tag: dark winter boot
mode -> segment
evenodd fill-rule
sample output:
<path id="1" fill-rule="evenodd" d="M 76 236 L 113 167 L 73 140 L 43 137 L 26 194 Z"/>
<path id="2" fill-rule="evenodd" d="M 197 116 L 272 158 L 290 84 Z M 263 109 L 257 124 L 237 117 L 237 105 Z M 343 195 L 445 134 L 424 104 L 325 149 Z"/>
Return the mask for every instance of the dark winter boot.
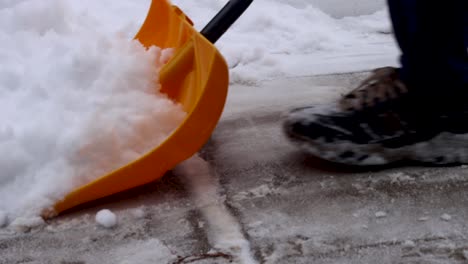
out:
<path id="1" fill-rule="evenodd" d="M 306 107 L 292 110 L 284 121 L 284 130 L 289 139 L 296 143 L 305 150 L 320 158 L 335 162 L 352 165 L 380 165 L 403 160 L 411 160 L 437 164 L 468 163 L 468 109 L 466 99 L 452 94 L 444 94 L 438 98 L 432 93 L 424 93 L 424 89 L 411 89 L 399 79 L 398 69 L 388 67 L 375 70 L 372 76 L 334 105 L 326 107 Z"/>

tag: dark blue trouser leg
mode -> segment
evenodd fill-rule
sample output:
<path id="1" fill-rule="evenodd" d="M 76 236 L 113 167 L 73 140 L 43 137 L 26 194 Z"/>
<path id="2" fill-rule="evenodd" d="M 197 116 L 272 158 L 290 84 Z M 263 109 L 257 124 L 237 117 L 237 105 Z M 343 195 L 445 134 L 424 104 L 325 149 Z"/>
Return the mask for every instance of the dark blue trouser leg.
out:
<path id="1" fill-rule="evenodd" d="M 431 91 L 438 92 L 442 91 L 450 94 L 451 92 L 468 94 L 468 0 L 447 0 L 443 1 L 421 0 L 388 0 L 390 12 L 396 38 L 402 52 L 401 61 L 402 66 L 401 73 L 403 80 L 430 93 Z"/>

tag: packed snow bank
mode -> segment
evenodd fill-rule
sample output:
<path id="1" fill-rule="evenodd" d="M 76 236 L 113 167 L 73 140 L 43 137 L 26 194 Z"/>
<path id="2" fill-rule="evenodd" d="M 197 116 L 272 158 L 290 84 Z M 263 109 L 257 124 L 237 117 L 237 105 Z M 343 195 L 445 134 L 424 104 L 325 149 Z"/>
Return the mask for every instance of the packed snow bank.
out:
<path id="1" fill-rule="evenodd" d="M 42 209 L 52 205 L 72 189 L 133 161 L 165 139 L 184 118 L 183 110 L 158 91 L 157 79 L 161 58 L 165 59 L 168 52 L 155 47 L 147 50 L 137 42 L 108 31 L 100 31 L 99 19 L 88 15 L 84 16 L 68 6 L 66 1 L 52 0 L 25 0 L 0 4 L 0 80 L 0 166 L 0 211 L 5 211 L 12 222 L 18 216 L 37 216 Z"/>
<path id="2" fill-rule="evenodd" d="M 231 83 L 256 82 L 267 79 L 354 71 L 371 69 L 376 67 L 396 64 L 398 52 L 392 36 L 387 34 L 390 30 L 390 22 L 383 0 L 255 0 L 242 16 L 222 37 L 216 44 L 227 60 L 231 70 Z M 120 1 L 112 0 L 61 0 L 74 8 L 72 9 L 85 18 L 84 22 L 89 24 L 94 20 L 92 26 L 106 32 L 116 32 L 127 38 L 133 38 L 146 16 L 151 0 Z M 223 7 L 227 0 L 173 0 L 194 22 L 197 29 L 201 30 L 216 13 Z"/>
<path id="3" fill-rule="evenodd" d="M 371 14 L 375 12 L 384 8 L 386 0 L 284 0 L 285 2 L 294 3 L 311 3 L 315 6 L 334 17 L 356 16 L 367 15 Z"/>
<path id="4" fill-rule="evenodd" d="M 335 18 L 321 9 L 327 0 L 255 0 L 240 18 L 221 38 L 216 44 L 226 58 L 231 71 L 231 82 L 256 82 L 262 80 L 288 76 L 305 76 L 328 73 L 346 72 L 352 70 L 362 70 L 396 63 L 397 51 L 393 38 L 389 33 L 391 28 L 387 10 L 381 0 L 372 8 L 365 10 L 363 0 L 341 1 L 341 6 L 334 6 L 336 13 L 341 9 L 362 6 L 362 13 L 355 12 L 361 16 L 340 18 Z M 226 1 L 212 0 L 197 1 L 185 0 L 173 0 L 194 21 L 196 28 L 201 29 L 222 7 Z M 357 57 L 380 59 L 378 63 L 368 60 L 356 60 Z"/>
<path id="5" fill-rule="evenodd" d="M 280 77 L 303 76 L 371 69 L 378 66 L 395 65 L 398 51 L 391 35 L 387 34 L 390 30 L 390 23 L 384 1 L 355 0 L 255 0 L 247 10 L 216 44 L 226 58 L 231 69 L 231 82 L 253 82 Z M 69 5 L 84 18 L 84 22 L 106 32 L 116 32 L 127 38 L 133 38 L 146 16 L 151 0 L 120 1 L 110 0 L 79 0 L 61 0 Z M 216 13 L 223 7 L 227 0 L 173 0 L 194 22 L 197 29 L 201 30 Z M 350 15 L 354 21 L 348 20 Z"/>

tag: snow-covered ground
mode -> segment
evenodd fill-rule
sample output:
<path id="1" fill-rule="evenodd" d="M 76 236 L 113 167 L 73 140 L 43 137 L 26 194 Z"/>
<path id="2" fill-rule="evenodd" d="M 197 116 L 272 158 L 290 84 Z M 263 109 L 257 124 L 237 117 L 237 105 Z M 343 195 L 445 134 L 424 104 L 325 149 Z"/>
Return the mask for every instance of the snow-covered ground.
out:
<path id="1" fill-rule="evenodd" d="M 391 29 L 384 1 L 352 0 L 354 1 L 336 0 L 332 1 L 318 0 L 255 0 L 239 21 L 218 41 L 217 46 L 226 58 L 231 69 L 231 82 L 248 82 L 288 76 L 301 76 L 363 70 L 384 64 L 397 64 L 397 50 L 390 34 Z M 85 16 L 91 16 L 98 21 L 97 26 L 109 32 L 118 32 L 128 37 L 134 36 L 146 14 L 150 0 L 120 1 L 105 0 L 97 1 L 88 0 L 78 1 L 65 0 L 76 12 L 80 12 Z M 194 22 L 197 29 L 201 30 L 208 22 L 225 4 L 226 0 L 173 0 Z M 353 17 L 343 17 L 343 15 L 363 15 L 367 16 Z M 355 57 L 359 57 L 358 64 Z"/>
<path id="2" fill-rule="evenodd" d="M 385 5 L 380 1 L 370 5 L 367 1 L 335 1 L 336 5 L 325 4 L 325 1 L 317 1 L 322 10 L 312 4 L 315 1 L 299 0 L 281 1 L 255 0 L 239 21 L 221 38 L 217 45 L 226 58 L 231 69 L 231 81 L 235 83 L 243 83 L 283 77 L 304 76 L 361 70 L 367 69 L 384 64 L 396 64 L 397 52 L 391 34 L 391 28 Z M 199 1 L 180 0 L 175 1 L 193 20 L 198 28 L 202 28 L 221 7 L 225 1 Z M 367 16 L 355 17 L 334 18 L 323 9 L 335 14 L 350 12 L 360 6 L 363 13 L 375 12 Z M 373 6 L 367 9 L 362 6 Z"/>
<path id="3" fill-rule="evenodd" d="M 159 182 L 101 201 L 46 222 L 39 217 L 20 218 L 11 224 L 0 208 L 0 263 L 267 263 L 465 263 L 468 257 L 466 210 L 468 199 L 464 191 L 468 177 L 465 167 L 447 169 L 423 168 L 401 168 L 379 171 L 349 171 L 345 168 L 336 168 L 303 155 L 288 143 L 281 134 L 279 119 L 284 111 L 297 106 L 329 102 L 358 83 L 367 74 L 358 72 L 385 65 L 396 65 L 398 52 L 392 38 L 390 26 L 383 1 L 352 0 L 255 0 L 245 14 L 216 44 L 228 61 L 231 73 L 231 85 L 225 111 L 212 138 L 198 156 L 186 162 Z M 0 16 L 0 24 L 22 28 L 40 28 L 45 23 L 60 28 L 65 22 L 78 28 L 100 33 L 105 38 L 114 37 L 131 39 L 143 22 L 150 0 L 80 0 L 7 0 L 0 2 L 0 12 L 10 12 L 15 5 L 23 4 L 25 13 Z M 176 0 L 178 4 L 192 19 L 200 30 L 226 1 L 212 0 Z M 61 9 L 50 9 L 45 3 Z M 42 14 L 40 18 L 33 16 L 34 12 Z M 36 44 L 25 42 L 18 46 Z"/>

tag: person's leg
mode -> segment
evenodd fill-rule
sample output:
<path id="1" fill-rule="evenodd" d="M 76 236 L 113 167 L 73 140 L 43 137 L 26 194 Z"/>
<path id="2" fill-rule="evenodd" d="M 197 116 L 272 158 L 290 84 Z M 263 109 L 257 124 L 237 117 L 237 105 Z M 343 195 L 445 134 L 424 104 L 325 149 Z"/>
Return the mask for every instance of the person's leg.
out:
<path id="1" fill-rule="evenodd" d="M 402 51 L 402 69 L 387 68 L 376 70 L 374 75 L 335 104 L 327 107 L 306 107 L 293 110 L 285 120 L 283 126 L 287 136 L 306 150 L 319 157 L 337 162 L 358 165 L 377 165 L 405 159 L 441 164 L 459 162 L 468 163 L 468 95 L 467 4 L 466 0 L 447 0 L 448 3 L 423 0 L 388 0 L 396 37 Z"/>
<path id="2" fill-rule="evenodd" d="M 432 105 L 431 110 L 450 108 L 465 107 L 468 101 L 468 2 L 464 0 L 452 0 L 442 3 L 433 3 L 436 1 L 414 0 L 388 0 L 388 5 L 396 39 L 401 51 L 401 68 L 397 69 L 398 80 L 408 85 L 416 97 L 424 98 L 420 103 Z M 368 87 L 358 87 L 358 93 L 353 91 L 342 99 L 340 103 L 345 107 L 350 106 L 361 105 L 363 95 L 368 97 L 364 100 L 371 101 L 373 96 L 384 97 L 381 85 L 380 90 Z M 373 81 L 386 78 L 385 74 L 391 74 L 388 70 L 372 75 Z"/>
<path id="3" fill-rule="evenodd" d="M 464 0 L 433 1 L 421 0 L 387 0 L 393 25 L 395 36 L 402 52 L 401 61 L 402 66 L 400 71 L 401 79 L 416 89 L 423 89 L 428 93 L 440 94 L 442 89 L 449 93 L 467 94 L 468 74 L 468 2 Z"/>

